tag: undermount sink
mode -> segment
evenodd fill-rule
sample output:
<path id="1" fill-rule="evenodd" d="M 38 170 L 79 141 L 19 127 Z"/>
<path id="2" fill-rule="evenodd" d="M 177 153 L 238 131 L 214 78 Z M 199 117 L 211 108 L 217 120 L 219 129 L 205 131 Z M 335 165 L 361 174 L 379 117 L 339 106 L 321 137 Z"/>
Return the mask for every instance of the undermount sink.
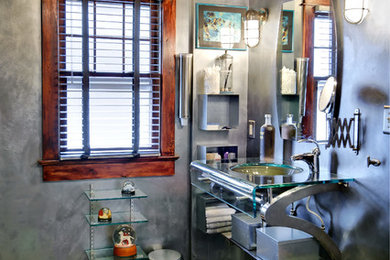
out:
<path id="1" fill-rule="evenodd" d="M 290 166 L 290 165 L 281 164 L 267 163 L 245 163 L 243 164 L 239 164 L 232 167 L 230 169 L 235 172 L 243 174 L 259 176 L 284 176 L 302 172 L 303 170 L 302 168 Z"/>

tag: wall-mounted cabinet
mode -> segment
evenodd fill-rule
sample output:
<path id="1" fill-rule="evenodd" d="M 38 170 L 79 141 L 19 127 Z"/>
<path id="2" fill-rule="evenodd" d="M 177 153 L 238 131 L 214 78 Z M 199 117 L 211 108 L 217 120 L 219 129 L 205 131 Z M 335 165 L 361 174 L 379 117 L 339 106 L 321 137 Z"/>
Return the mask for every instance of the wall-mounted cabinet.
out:
<path id="1" fill-rule="evenodd" d="M 199 116 L 199 129 L 206 131 L 225 131 L 231 129 L 237 128 L 239 124 L 239 94 L 233 93 L 226 93 L 222 94 L 198 94 Z"/>

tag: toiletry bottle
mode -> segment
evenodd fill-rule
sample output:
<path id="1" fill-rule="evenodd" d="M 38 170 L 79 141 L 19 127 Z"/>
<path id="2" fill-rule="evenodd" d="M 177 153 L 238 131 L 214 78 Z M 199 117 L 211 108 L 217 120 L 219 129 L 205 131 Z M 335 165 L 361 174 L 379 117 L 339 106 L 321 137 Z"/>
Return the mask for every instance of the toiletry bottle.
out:
<path id="1" fill-rule="evenodd" d="M 271 122 L 271 118 L 272 118 L 270 114 L 265 114 L 265 121 L 264 125 L 261 126 L 260 133 L 260 161 L 273 162 L 274 158 L 275 133 L 275 129 Z"/>
<path id="2" fill-rule="evenodd" d="M 291 162 L 292 151 L 293 147 L 293 141 L 297 139 L 296 138 L 297 129 L 294 123 L 293 122 L 293 116 L 292 114 L 288 114 L 286 120 L 286 122 L 281 125 L 280 129 L 281 133 L 281 137 L 283 140 L 283 161 L 289 163 Z"/>

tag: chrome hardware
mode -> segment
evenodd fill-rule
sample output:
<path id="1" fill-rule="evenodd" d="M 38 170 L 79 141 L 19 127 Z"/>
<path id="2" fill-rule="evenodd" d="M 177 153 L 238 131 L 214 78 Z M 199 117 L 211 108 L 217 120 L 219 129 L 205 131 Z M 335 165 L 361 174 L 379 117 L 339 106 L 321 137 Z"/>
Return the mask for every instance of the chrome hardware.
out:
<path id="1" fill-rule="evenodd" d="M 312 150 L 312 152 L 300 154 L 295 155 L 291 156 L 291 160 L 295 161 L 298 160 L 302 160 L 307 163 L 310 169 L 311 173 L 311 177 L 313 177 L 318 178 L 319 174 L 319 161 L 320 149 L 318 144 L 315 140 L 309 139 L 302 139 L 298 141 L 298 143 L 305 142 L 313 143 L 317 146 Z"/>
<path id="2" fill-rule="evenodd" d="M 358 155 L 360 148 L 360 115 L 361 117 L 360 109 L 356 108 L 354 113 L 354 117 L 349 119 L 345 118 L 343 119 L 337 118 L 333 118 L 333 120 L 330 137 L 326 146 L 326 148 L 331 147 L 329 146 L 336 147 L 341 147 L 341 143 L 344 148 L 346 148 L 348 143 L 348 146 Z M 353 138 L 351 142 L 351 135 L 350 130 L 353 129 Z"/>
<path id="3" fill-rule="evenodd" d="M 186 126 L 191 115 L 190 108 L 191 91 L 192 73 L 192 54 L 188 53 L 181 53 L 176 55 L 176 68 L 179 80 L 179 114 L 178 116 L 180 120 L 181 126 Z"/>
<path id="4" fill-rule="evenodd" d="M 367 158 L 367 166 L 368 168 L 371 164 L 372 165 L 376 167 L 380 166 L 381 165 L 381 161 L 377 159 L 371 159 L 369 155 Z"/>
<path id="5" fill-rule="evenodd" d="M 341 260 L 341 253 L 337 245 L 323 229 L 304 219 L 286 214 L 286 208 L 292 203 L 309 196 L 326 192 L 343 190 L 343 185 L 336 183 L 329 183 L 325 184 L 317 185 L 299 186 L 291 189 L 276 197 L 271 203 L 267 203 L 261 207 L 261 216 L 268 226 L 282 226 L 294 228 L 305 232 L 312 235 L 321 245 L 327 252 L 331 260 Z"/>

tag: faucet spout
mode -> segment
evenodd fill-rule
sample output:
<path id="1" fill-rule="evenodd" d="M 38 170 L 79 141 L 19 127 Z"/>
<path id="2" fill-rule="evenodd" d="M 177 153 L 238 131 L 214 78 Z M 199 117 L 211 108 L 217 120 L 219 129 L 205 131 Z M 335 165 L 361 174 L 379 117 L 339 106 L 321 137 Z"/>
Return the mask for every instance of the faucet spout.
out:
<path id="1" fill-rule="evenodd" d="M 320 177 L 319 176 L 319 160 L 320 150 L 318 144 L 315 140 L 309 139 L 303 139 L 298 141 L 299 143 L 302 142 L 310 142 L 315 144 L 317 146 L 311 151 L 313 152 L 304 153 L 291 156 L 291 160 L 295 161 L 300 160 L 301 160 L 307 163 L 311 172 L 311 176 L 312 175 L 316 178 Z"/>

